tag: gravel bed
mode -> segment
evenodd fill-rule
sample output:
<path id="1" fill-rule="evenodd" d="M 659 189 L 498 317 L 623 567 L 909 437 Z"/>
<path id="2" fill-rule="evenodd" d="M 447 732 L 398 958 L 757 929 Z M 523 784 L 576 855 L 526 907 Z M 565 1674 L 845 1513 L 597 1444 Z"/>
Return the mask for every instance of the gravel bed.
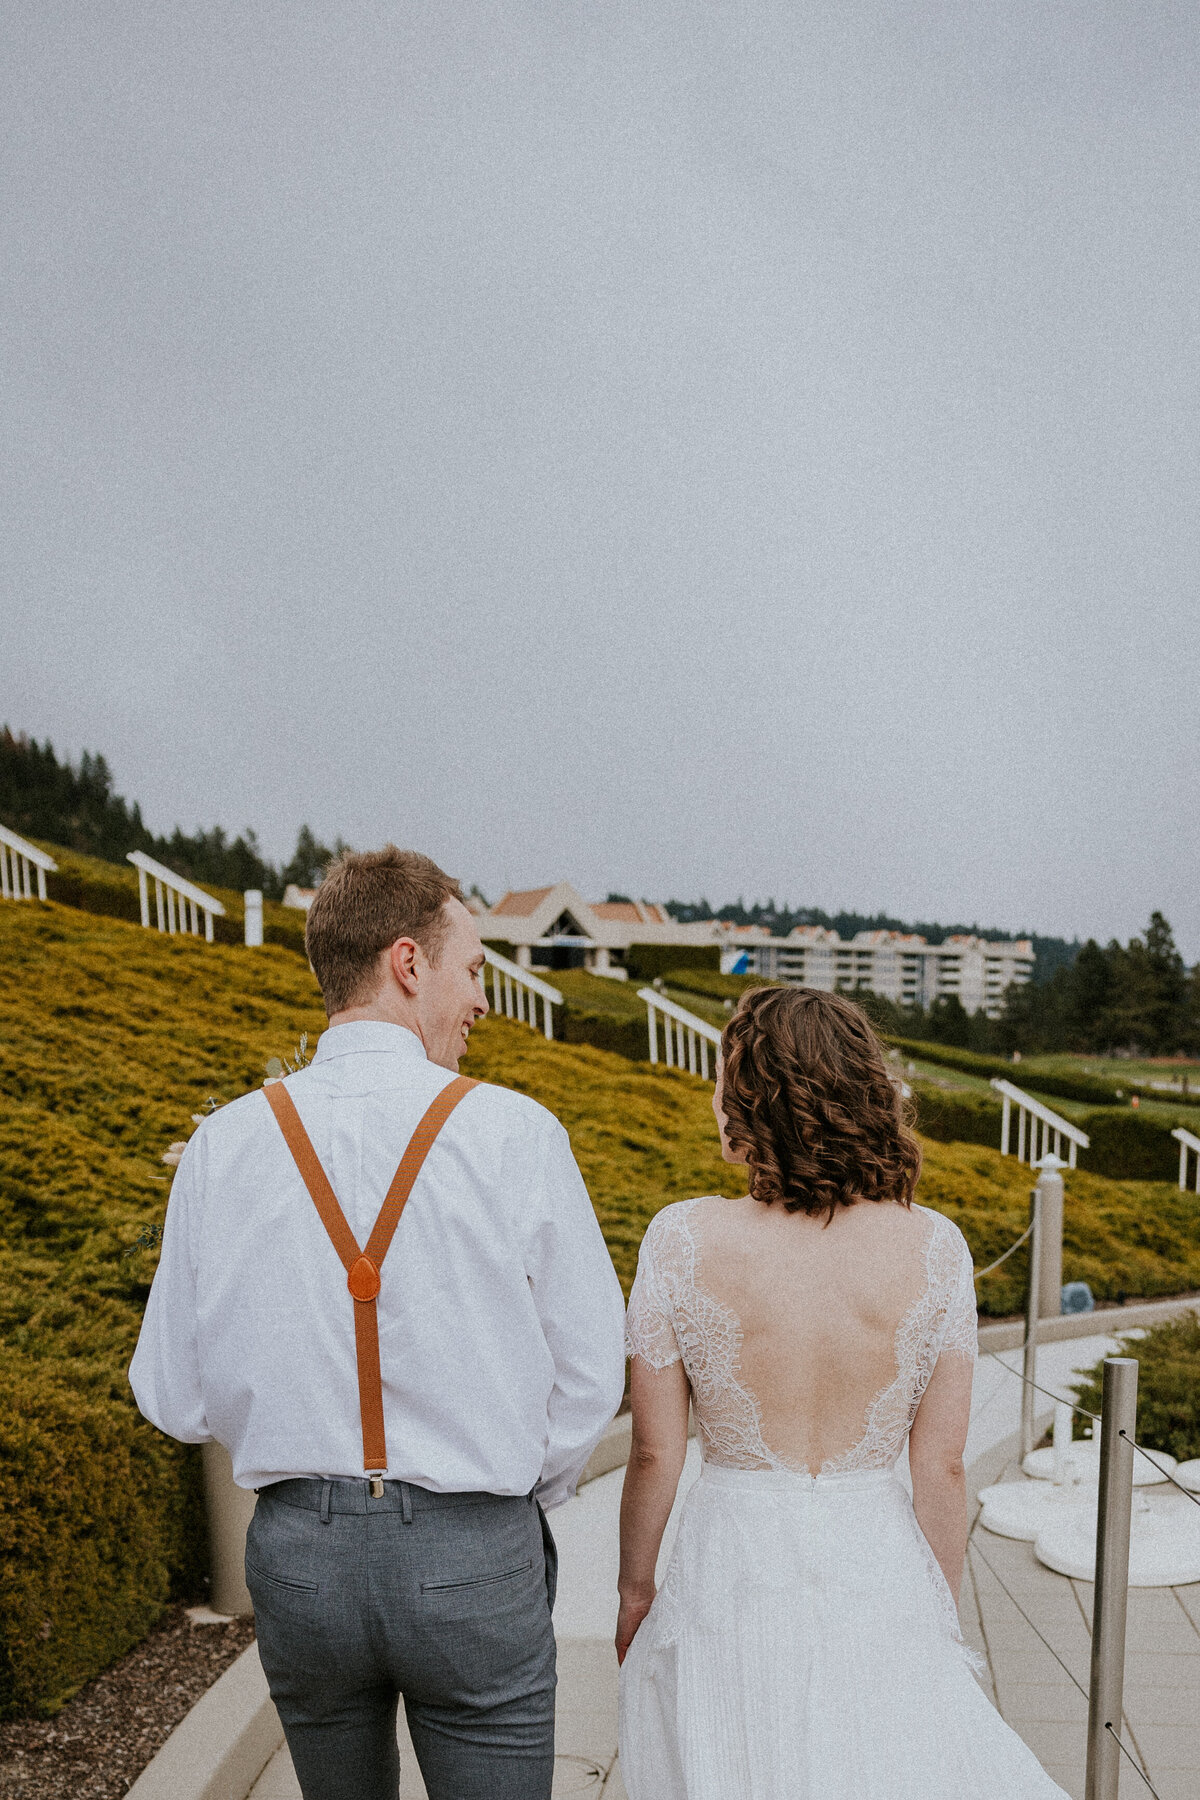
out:
<path id="1" fill-rule="evenodd" d="M 237 1619 L 228 1624 L 194 1625 L 182 1606 L 174 1606 L 141 1644 L 89 1683 L 51 1719 L 0 1722 L 0 1800 L 119 1800 L 200 1696 L 254 1639 L 253 1619 Z"/>

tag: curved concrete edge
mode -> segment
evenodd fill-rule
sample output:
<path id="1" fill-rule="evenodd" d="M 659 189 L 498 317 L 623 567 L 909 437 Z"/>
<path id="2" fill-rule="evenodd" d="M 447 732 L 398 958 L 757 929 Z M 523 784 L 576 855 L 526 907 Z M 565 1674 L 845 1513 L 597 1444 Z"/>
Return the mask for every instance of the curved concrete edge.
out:
<path id="1" fill-rule="evenodd" d="M 283 1730 L 268 1691 L 256 1644 L 250 1645 L 188 1712 L 128 1791 L 128 1800 L 244 1800 L 283 1740 Z"/>
<path id="2" fill-rule="evenodd" d="M 1038 1325 L 1038 1339 L 1041 1344 L 1088 1336 L 1116 1336 L 1125 1331 L 1149 1327 L 1190 1312 L 1200 1313 L 1200 1294 L 1154 1301 L 1127 1303 L 1118 1307 L 1103 1306 L 1091 1312 L 1040 1318 Z M 1002 1352 L 1020 1348 L 1024 1340 L 1023 1321 L 979 1326 L 979 1348 L 981 1352 Z"/>
<path id="3" fill-rule="evenodd" d="M 625 1465 L 629 1459 L 631 1445 L 632 1423 L 631 1413 L 626 1412 L 613 1419 L 608 1425 L 579 1478 L 577 1486 L 581 1488 L 593 1480 Z"/>

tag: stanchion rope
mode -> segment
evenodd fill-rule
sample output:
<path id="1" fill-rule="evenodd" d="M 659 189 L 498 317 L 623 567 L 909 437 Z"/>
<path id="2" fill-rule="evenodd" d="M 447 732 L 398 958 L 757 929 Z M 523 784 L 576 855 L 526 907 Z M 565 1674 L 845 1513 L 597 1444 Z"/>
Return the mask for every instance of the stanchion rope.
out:
<path id="1" fill-rule="evenodd" d="M 1001 1355 L 994 1351 L 983 1352 L 1014 1376 L 1057 1404 L 1067 1404 L 1075 1412 L 1098 1424 L 1102 1424 L 1102 1418 L 1076 1402 L 1063 1399 L 1003 1361 Z M 1117 1434 L 1157 1470 L 1160 1476 L 1174 1486 L 1194 1504 L 1200 1507 L 1200 1497 L 1193 1493 L 1162 1467 L 1156 1459 L 1154 1453 L 1142 1446 L 1121 1429 Z"/>
<path id="2" fill-rule="evenodd" d="M 1032 1220 L 1024 1233 L 998 1258 L 991 1264 L 982 1269 L 975 1272 L 974 1279 L 977 1281 L 992 1272 L 1008 1259 L 1030 1236 L 1034 1228 Z"/>

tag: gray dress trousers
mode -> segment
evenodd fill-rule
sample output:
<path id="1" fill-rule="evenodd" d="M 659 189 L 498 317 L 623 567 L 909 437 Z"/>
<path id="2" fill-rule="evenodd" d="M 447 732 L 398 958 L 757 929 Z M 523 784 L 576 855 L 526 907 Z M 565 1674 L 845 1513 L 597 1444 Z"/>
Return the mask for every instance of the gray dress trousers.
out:
<path id="1" fill-rule="evenodd" d="M 555 1646 L 551 1622 L 556 1566 L 554 1542 L 536 1500 L 475 1493 L 437 1495 L 407 1483 L 385 1482 L 382 1498 L 372 1498 L 366 1480 L 288 1480 L 261 1490 L 246 1542 L 246 1576 L 254 1607 L 260 1658 L 284 1729 L 304 1800 L 397 1800 L 399 1775 L 396 1724 L 400 1698 L 430 1800 L 550 1800 L 554 1763 Z"/>

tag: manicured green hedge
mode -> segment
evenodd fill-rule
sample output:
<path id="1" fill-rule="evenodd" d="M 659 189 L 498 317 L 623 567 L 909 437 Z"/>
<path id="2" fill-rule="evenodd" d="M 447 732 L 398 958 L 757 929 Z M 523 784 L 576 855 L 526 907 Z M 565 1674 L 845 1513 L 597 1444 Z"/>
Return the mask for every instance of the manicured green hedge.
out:
<path id="1" fill-rule="evenodd" d="M 759 987 L 776 985 L 757 976 L 724 974 L 710 969 L 688 969 L 672 965 L 663 975 L 664 985 L 722 1001 L 726 999 L 738 1000 L 744 992 Z"/>
<path id="2" fill-rule="evenodd" d="M 644 1013 L 641 1018 L 621 1018 L 612 1014 L 587 1011 L 569 1004 L 555 1010 L 555 1030 L 561 1041 L 570 1044 L 585 1044 L 641 1062 L 648 1062 L 649 1050 L 648 1028 Z"/>
<path id="3" fill-rule="evenodd" d="M 1200 1456 L 1200 1318 L 1193 1314 L 1152 1327 L 1144 1336 L 1124 1338 L 1121 1355 L 1135 1358 L 1139 1364 L 1136 1438 L 1147 1448 L 1163 1451 L 1184 1462 Z M 1095 1414 L 1101 1413 L 1103 1360 L 1084 1372 L 1085 1380 L 1074 1390 L 1081 1405 Z M 1076 1417 L 1076 1431 L 1079 1436 L 1083 1422 Z"/>
<path id="4" fill-rule="evenodd" d="M 1000 1141 L 1001 1108 L 987 1099 L 964 1092 L 948 1092 L 933 1085 L 917 1082 L 910 1083 L 917 1112 L 917 1126 L 922 1136 L 944 1143 L 956 1142 L 982 1144 L 998 1150 Z"/>
<path id="5" fill-rule="evenodd" d="M 1038 1096 L 1045 1095 L 1087 1104 L 1108 1105 L 1118 1103 L 1116 1089 L 1110 1085 L 1083 1077 L 1074 1078 L 1044 1074 L 1004 1060 L 953 1047 L 925 1041 L 888 1037 L 886 1041 L 911 1057 L 988 1079 L 1005 1079 Z"/>
<path id="6" fill-rule="evenodd" d="M 625 966 L 629 972 L 630 979 L 645 983 L 681 970 L 706 970 L 718 974 L 720 966 L 720 945 L 655 945 L 633 944 L 625 952 Z"/>
<path id="7" fill-rule="evenodd" d="M 1080 1123 L 1091 1139 L 1089 1149 L 1079 1152 L 1080 1166 L 1115 1179 L 1167 1181 L 1177 1180 L 1179 1155 L 1178 1146 L 1167 1128 L 1133 1112 L 1106 1111 L 1086 1114 Z"/>
<path id="8" fill-rule="evenodd" d="M 1090 1147 L 1077 1153 L 1080 1168 L 1117 1180 L 1169 1181 L 1177 1177 L 1178 1148 L 1167 1129 L 1131 1111 L 1106 1110 L 1087 1114 L 1079 1123 L 1090 1139 Z M 938 1142 L 978 1143 L 1000 1148 L 1002 1110 L 998 1101 L 965 1092 L 944 1091 L 930 1083 L 912 1082 L 920 1133 Z"/>
<path id="9" fill-rule="evenodd" d="M 202 1590 L 207 1553 L 199 1453 L 163 1437 L 140 1418 L 118 1376 L 82 1387 L 68 1365 L 8 1353 L 0 1361 L 5 1401 L 0 1420 L 0 1717 L 53 1712 L 85 1681 L 141 1640 L 171 1598 L 195 1598 Z"/>

